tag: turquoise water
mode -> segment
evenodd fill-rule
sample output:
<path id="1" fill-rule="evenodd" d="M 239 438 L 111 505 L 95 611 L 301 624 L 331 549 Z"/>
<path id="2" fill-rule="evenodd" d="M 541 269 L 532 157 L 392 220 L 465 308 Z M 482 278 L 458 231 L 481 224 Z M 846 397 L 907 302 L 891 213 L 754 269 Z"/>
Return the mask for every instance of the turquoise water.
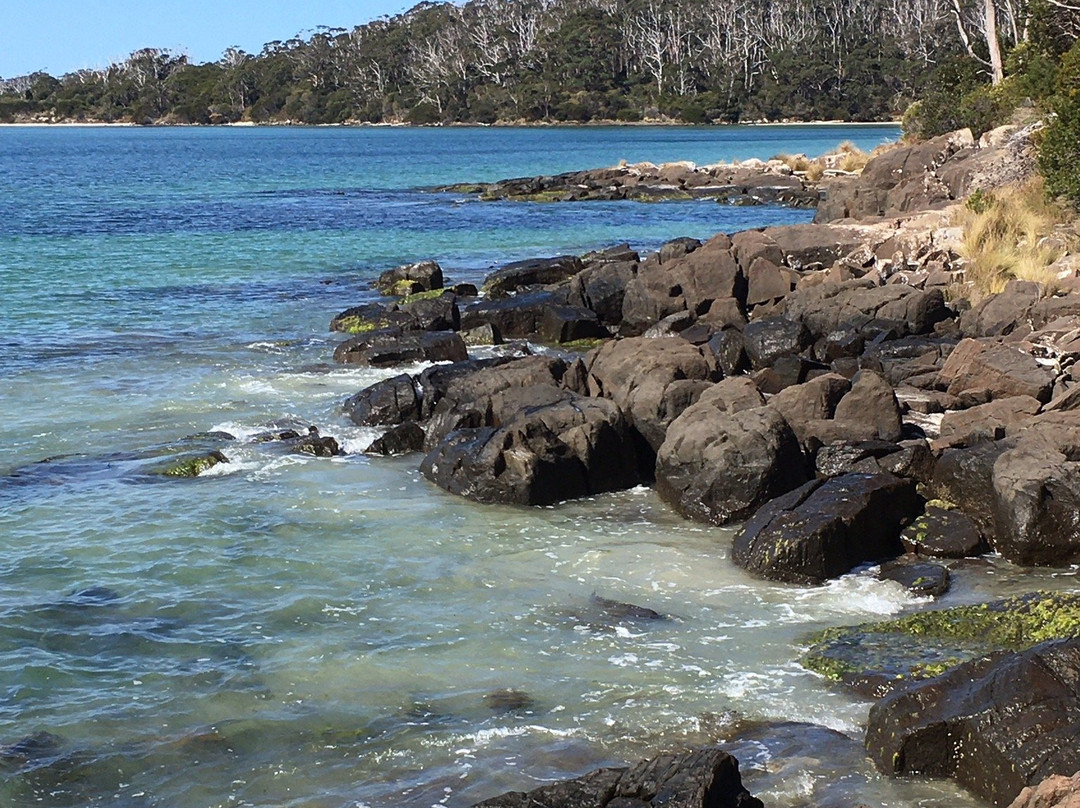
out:
<path id="1" fill-rule="evenodd" d="M 526 256 L 584 251 L 623 241 L 646 250 L 669 238 L 808 220 L 808 212 L 699 203 L 482 204 L 422 187 L 636 161 L 745 159 L 783 152 L 821 153 L 846 138 L 868 148 L 897 135 L 894 127 L 637 128 L 554 129 L 0 129 L 0 747 L 43 732 L 34 755 L 0 754 L 0 804 L 67 806 L 461 806 L 497 793 L 680 745 L 732 737 L 738 721 L 810 720 L 858 737 L 868 705 L 831 688 L 797 664 L 798 644 L 807 631 L 912 607 L 909 596 L 862 573 L 819 589 L 767 585 L 745 577 L 727 561 L 731 533 L 684 523 L 644 489 L 543 509 L 483 507 L 443 494 L 418 477 L 415 458 L 376 460 L 357 454 L 375 434 L 350 425 L 339 409 L 347 395 L 395 372 L 336 368 L 327 323 L 336 312 L 372 297 L 367 285 L 379 271 L 400 263 L 435 257 L 454 280 L 478 280 L 494 265 Z M 796 778 L 775 776 L 776 765 L 749 761 L 748 778 L 773 804 L 975 805 L 946 784 L 883 781 L 867 767 L 841 768 L 819 749 Z M 148 475 L 157 457 L 217 430 L 237 436 L 222 447 L 230 462 L 193 481 Z M 332 460 L 287 456 L 249 438 L 270 426 L 313 423 L 342 440 L 351 454 Z M 1005 564 L 960 571 L 953 602 L 1028 588 L 1032 582 Z M 648 625 L 611 621 L 589 599 L 593 593 L 654 608 L 671 619 Z M 518 692 L 516 708 L 504 710 L 488 696 L 506 688 Z M 1073 579 L 1042 573 L 1038 585 L 1066 587 Z"/>

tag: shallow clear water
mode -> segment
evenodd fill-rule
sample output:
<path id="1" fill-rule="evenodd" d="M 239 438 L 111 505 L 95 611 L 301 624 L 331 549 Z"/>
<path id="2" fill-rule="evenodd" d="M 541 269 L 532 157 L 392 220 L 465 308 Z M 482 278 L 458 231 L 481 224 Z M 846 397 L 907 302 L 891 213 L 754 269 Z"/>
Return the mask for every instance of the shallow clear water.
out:
<path id="1" fill-rule="evenodd" d="M 271 424 L 316 423 L 356 453 L 374 434 L 351 426 L 339 410 L 344 397 L 390 373 L 328 365 L 336 338 L 325 330 L 334 313 L 371 297 L 366 284 L 383 268 L 434 257 L 455 280 L 478 280 L 492 266 L 518 257 L 593 249 L 622 241 L 646 249 L 672 237 L 807 220 L 807 212 L 698 203 L 483 204 L 417 187 L 613 164 L 621 159 L 714 161 L 796 151 L 819 153 L 847 138 L 869 147 L 897 134 L 893 127 L 725 129 L 0 129 L 0 475 L 0 746 L 45 731 L 58 737 L 32 763 L 0 760 L 0 804 L 146 806 L 455 806 L 669 748 L 736 737 L 745 722 L 806 720 L 858 738 L 868 705 L 832 688 L 796 663 L 806 632 L 917 606 L 904 593 L 860 573 L 819 589 L 772 585 L 747 578 L 727 561 L 731 533 L 684 522 L 645 488 L 544 509 L 483 507 L 446 495 L 419 478 L 416 459 L 313 459 L 283 455 L 249 438 Z M 745 740 L 737 747 L 751 788 L 773 804 L 976 805 L 948 784 L 884 781 L 836 736 L 777 758 L 766 742 Z M 238 436 L 223 448 L 231 461 L 194 480 L 164 480 L 144 474 L 148 457 L 197 434 L 220 430 Z M 1072 572 L 1025 575 L 1002 563 L 960 568 L 949 603 L 1076 583 Z M 593 594 L 656 609 L 668 620 L 613 620 L 590 599 Z"/>

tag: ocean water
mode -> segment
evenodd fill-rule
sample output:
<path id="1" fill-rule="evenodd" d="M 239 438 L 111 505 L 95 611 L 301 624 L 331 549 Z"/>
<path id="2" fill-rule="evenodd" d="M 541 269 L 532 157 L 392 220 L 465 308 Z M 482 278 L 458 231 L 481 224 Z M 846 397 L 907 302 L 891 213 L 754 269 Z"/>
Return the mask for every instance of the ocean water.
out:
<path id="1" fill-rule="evenodd" d="M 895 127 L 296 129 L 0 128 L 0 806 L 245 806 L 464 806 L 489 796 L 689 744 L 732 742 L 751 789 L 771 805 L 978 806 L 949 783 L 881 779 L 857 753 L 868 704 L 832 687 L 796 662 L 806 633 L 923 605 L 864 571 L 817 589 L 768 584 L 746 577 L 728 561 L 732 532 L 687 523 L 644 488 L 548 508 L 484 507 L 447 495 L 419 477 L 416 457 L 377 460 L 358 454 L 377 433 L 352 426 L 340 411 L 345 397 L 398 371 L 334 367 L 330 317 L 372 297 L 369 282 L 388 266 L 434 257 L 453 280 L 477 281 L 495 265 L 523 257 L 581 252 L 624 241 L 646 250 L 670 238 L 808 220 L 807 211 L 697 203 L 481 203 L 423 187 L 637 161 L 745 159 L 783 152 L 821 153 L 845 139 L 869 148 L 897 136 Z M 1025 573 L 992 559 L 958 568 L 948 604 L 1077 582 L 1071 571 Z M 286 455 L 253 437 L 271 427 L 311 424 L 338 438 L 351 453 L 331 460 Z M 217 444 L 230 460 L 197 479 L 165 479 L 147 472 L 177 448 Z M 661 611 L 663 621 L 619 620 L 598 607 L 593 594 Z M 805 744 L 778 741 L 772 723 L 796 721 L 828 727 Z"/>

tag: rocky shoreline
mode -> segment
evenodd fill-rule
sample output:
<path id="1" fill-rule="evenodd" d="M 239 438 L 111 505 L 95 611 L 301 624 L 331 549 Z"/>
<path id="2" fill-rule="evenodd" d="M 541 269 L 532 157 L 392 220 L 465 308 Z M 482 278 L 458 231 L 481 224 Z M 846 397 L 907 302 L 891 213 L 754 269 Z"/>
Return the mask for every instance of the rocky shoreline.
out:
<path id="1" fill-rule="evenodd" d="M 768 163 L 752 167 L 630 166 L 451 189 L 488 198 L 533 200 L 716 198 L 720 201 L 817 205 L 816 223 L 673 241 L 644 257 L 624 245 L 585 255 L 519 261 L 490 274 L 481 291 L 467 285 L 446 288 L 438 263 L 426 262 L 386 272 L 377 285 L 393 302 L 355 307 L 336 316 L 330 328 L 350 335 L 334 352 L 338 362 L 382 367 L 415 361 L 439 362 L 416 376 L 399 375 L 360 391 L 343 405 L 353 423 L 387 430 L 368 450 L 374 454 L 422 453 L 419 470 L 439 487 L 480 502 L 542 505 L 648 483 L 685 518 L 712 525 L 743 524 L 731 551 L 734 562 L 759 577 L 813 587 L 872 561 L 922 595 L 941 594 L 949 584 L 944 559 L 974 557 L 990 550 L 1019 565 L 1066 567 L 1080 562 L 1080 298 L 1075 266 L 1067 257 L 1055 264 L 1057 289 L 1015 279 L 999 294 L 974 295 L 950 208 L 974 191 L 988 192 L 1031 173 L 1031 130 L 998 130 L 977 144 L 966 131 L 883 153 L 856 176 L 833 174 L 817 185 Z M 1026 788 L 1080 771 L 1080 608 L 1073 600 L 1032 593 L 1026 600 L 982 607 L 1000 624 L 1014 622 L 1023 630 L 997 635 L 980 616 L 949 609 L 896 629 L 853 667 L 837 649 L 872 640 L 829 637 L 808 666 L 881 699 L 870 712 L 865 751 L 885 775 L 949 776 L 995 805 L 1007 805 Z M 756 805 L 716 751 L 662 758 L 522 794 L 504 795 L 482 805 Z M 917 659 L 897 673 L 898 637 L 914 637 Z M 520 341 L 493 358 L 469 358 L 470 346 Z"/>

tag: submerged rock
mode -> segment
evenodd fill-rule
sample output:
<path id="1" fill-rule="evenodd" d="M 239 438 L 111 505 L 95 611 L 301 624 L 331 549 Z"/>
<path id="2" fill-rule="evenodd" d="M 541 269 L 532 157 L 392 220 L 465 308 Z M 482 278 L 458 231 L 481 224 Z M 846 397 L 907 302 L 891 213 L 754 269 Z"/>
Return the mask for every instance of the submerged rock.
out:
<path id="1" fill-rule="evenodd" d="M 209 452 L 176 460 L 161 468 L 157 473 L 164 477 L 185 478 L 194 478 L 220 463 L 229 463 L 228 459 L 218 449 Z"/>
<path id="2" fill-rule="evenodd" d="M 810 648 L 801 660 L 807 668 L 871 696 L 879 697 L 905 682 L 933 677 L 963 662 L 1000 650 L 1020 650 L 1048 640 L 1080 636 L 1080 594 L 1036 593 L 988 603 L 920 612 L 903 617 L 856 626 L 828 629 L 809 638 Z"/>
<path id="3" fill-rule="evenodd" d="M 1036 785 L 1050 775 L 1068 775 L 1080 770 L 1080 639 L 1050 641 L 1025 651 L 998 654 L 965 663 L 929 681 L 912 683 L 885 697 L 870 709 L 866 735 L 866 750 L 877 767 L 886 774 L 951 777 L 972 791 L 999 806 L 1007 805 L 1027 786 Z"/>
<path id="4" fill-rule="evenodd" d="M 737 759 L 717 749 L 704 749 L 678 754 L 666 754 L 642 761 L 629 768 L 600 769 L 576 779 L 539 787 L 529 792 L 510 792 L 478 803 L 474 808 L 662 808 L 762 808 L 762 802 L 754 797 L 742 786 Z"/>

